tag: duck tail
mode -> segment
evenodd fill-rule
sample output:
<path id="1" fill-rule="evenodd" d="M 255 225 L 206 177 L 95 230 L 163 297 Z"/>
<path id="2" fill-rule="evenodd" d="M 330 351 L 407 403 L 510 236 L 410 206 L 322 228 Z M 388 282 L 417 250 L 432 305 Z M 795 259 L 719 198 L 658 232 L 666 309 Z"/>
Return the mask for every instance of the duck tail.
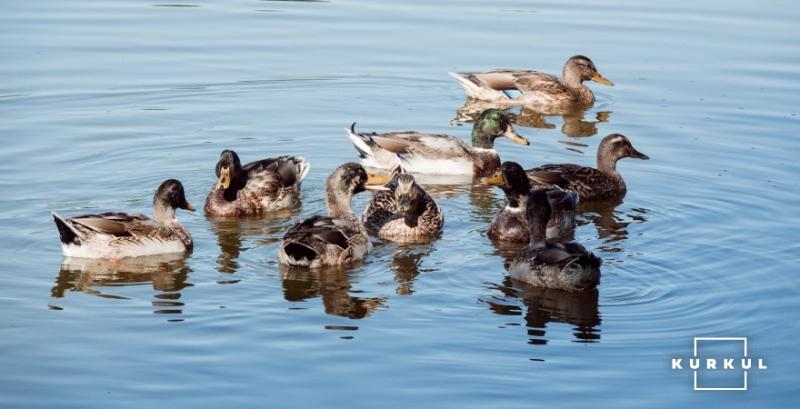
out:
<path id="1" fill-rule="evenodd" d="M 67 220 L 55 212 L 51 212 L 51 216 L 52 216 L 58 230 L 61 242 L 64 244 L 71 244 L 80 245 L 81 241 L 78 233 Z"/>
<path id="2" fill-rule="evenodd" d="M 301 266 L 309 266 L 312 262 L 312 261 L 318 257 L 318 253 L 312 248 L 304 244 L 297 242 L 290 242 L 285 244 L 282 248 L 290 265 Z"/>
<path id="3" fill-rule="evenodd" d="M 366 134 L 360 134 L 356 133 L 355 128 L 356 122 L 353 122 L 348 130 L 346 128 L 347 135 L 353 145 L 358 153 L 358 156 L 362 159 L 367 159 L 373 156 L 372 151 L 372 146 L 374 146 L 374 142 L 370 136 Z"/>
<path id="4" fill-rule="evenodd" d="M 301 156 L 295 156 L 294 159 L 298 181 L 302 181 L 307 175 L 311 168 L 310 163 Z"/>
<path id="5" fill-rule="evenodd" d="M 481 96 L 483 92 L 482 88 L 464 76 L 464 74 L 455 72 L 448 72 L 448 74 L 457 80 L 466 93 L 468 97 L 482 99 Z"/>

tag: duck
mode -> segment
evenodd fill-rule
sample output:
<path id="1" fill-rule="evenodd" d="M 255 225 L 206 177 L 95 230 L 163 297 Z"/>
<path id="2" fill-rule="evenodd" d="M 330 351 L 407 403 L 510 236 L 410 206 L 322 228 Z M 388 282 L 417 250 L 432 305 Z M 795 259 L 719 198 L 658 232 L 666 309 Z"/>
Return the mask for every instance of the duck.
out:
<path id="1" fill-rule="evenodd" d="M 412 131 L 381 133 L 356 133 L 354 122 L 347 131 L 347 136 L 353 144 L 363 165 L 372 168 L 390 170 L 400 165 L 404 172 L 414 174 L 455 175 L 473 175 L 480 178 L 491 174 L 500 166 L 499 156 L 494 147 L 494 142 L 497 137 L 504 136 L 521 145 L 529 145 L 529 141 L 517 133 L 512 125 L 510 116 L 501 110 L 492 108 L 483 112 L 473 126 L 471 146 L 456 137 L 448 135 L 423 133 Z"/>
<path id="2" fill-rule="evenodd" d="M 301 183 L 310 170 L 310 164 L 301 156 L 283 156 L 255 161 L 242 166 L 239 157 L 235 151 L 226 149 L 222 151 L 215 170 L 218 180 L 206 198 L 204 210 L 207 215 L 222 217 L 251 216 L 291 208 L 299 204 Z"/>
<path id="3" fill-rule="evenodd" d="M 176 208 L 195 212 L 195 208 L 186 199 L 183 185 L 178 180 L 168 179 L 159 186 L 153 197 L 153 219 L 141 214 L 131 214 L 119 212 L 111 212 L 83 215 L 66 218 L 55 212 L 51 213 L 60 237 L 62 253 L 65 257 L 116 259 L 157 255 L 161 254 L 190 252 L 194 246 L 190 233 L 175 217 Z"/>
<path id="4" fill-rule="evenodd" d="M 529 194 L 526 212 L 528 216 L 530 240 L 528 246 L 517 255 L 507 267 L 511 278 L 539 287 L 551 288 L 567 291 L 577 291 L 590 290 L 596 288 L 600 281 L 602 260 L 597 257 L 577 242 L 554 242 L 546 240 L 546 227 L 551 214 L 551 210 L 546 192 L 542 190 L 535 190 Z"/>
<path id="5" fill-rule="evenodd" d="M 531 190 L 529 180 L 522 166 L 516 162 L 506 161 L 492 176 L 480 179 L 480 184 L 499 187 L 505 193 L 506 205 L 494 219 L 490 225 L 487 234 L 489 238 L 493 240 L 526 243 L 530 241 L 529 224 L 526 211 L 528 203 L 528 196 Z M 575 229 L 575 214 L 579 198 L 576 192 L 569 190 L 563 190 L 556 188 L 541 189 L 546 193 L 551 210 L 551 214 L 546 229 L 546 239 L 556 239 L 569 237 Z"/>
<path id="6" fill-rule="evenodd" d="M 547 107 L 591 106 L 595 100 L 594 93 L 582 82 L 591 80 L 611 87 L 615 84 L 599 73 L 595 65 L 588 57 L 581 55 L 576 55 L 569 58 L 564 65 L 561 80 L 554 75 L 532 70 L 525 70 L 503 69 L 484 72 L 454 72 L 448 73 L 456 79 L 470 98 L 498 103 L 507 106 L 519 105 Z M 513 99 L 505 92 L 510 90 L 517 90 L 522 94 Z"/>
<path id="7" fill-rule="evenodd" d="M 440 208 L 426 191 L 418 185 L 412 175 L 403 173 L 395 175 L 390 183 L 386 185 L 389 190 L 376 193 L 362 214 L 362 221 L 368 231 L 384 239 L 402 243 L 426 241 L 439 235 L 444 222 L 444 218 Z"/>
<path id="8" fill-rule="evenodd" d="M 345 163 L 334 170 L 326 181 L 326 202 L 329 216 L 316 215 L 308 218 L 292 226 L 283 237 L 279 250 L 279 262 L 284 265 L 317 268 L 328 266 L 341 266 L 362 260 L 372 248 L 366 228 L 352 211 L 351 202 L 354 195 L 364 191 L 367 185 L 383 185 L 389 181 L 389 176 L 370 174 L 358 163 Z"/>
<path id="9" fill-rule="evenodd" d="M 588 167 L 575 164 L 548 164 L 525 171 L 534 188 L 558 188 L 571 190 L 577 192 L 581 200 L 610 200 L 619 199 L 625 196 L 627 189 L 626 185 L 621 175 L 616 169 L 617 160 L 628 157 L 643 160 L 649 160 L 648 156 L 635 149 L 629 139 L 622 134 L 614 133 L 605 137 L 599 145 L 597 155 L 597 168 Z"/>

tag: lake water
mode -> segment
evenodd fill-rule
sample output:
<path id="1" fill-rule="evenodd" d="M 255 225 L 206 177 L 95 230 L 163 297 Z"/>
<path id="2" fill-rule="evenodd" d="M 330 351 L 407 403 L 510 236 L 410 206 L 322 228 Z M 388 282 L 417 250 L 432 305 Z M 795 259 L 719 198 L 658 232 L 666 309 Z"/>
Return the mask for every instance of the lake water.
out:
<path id="1" fill-rule="evenodd" d="M 0 309 L 0 406 L 6 408 L 53 407 L 499 407 L 629 407 L 790 406 L 800 396 L 797 316 L 800 310 L 798 185 L 800 141 L 800 8 L 793 1 L 539 2 L 194 1 L 63 1 L 4 1 L 0 7 L 0 187 Z M 612 132 L 624 133 L 651 161 L 624 160 L 618 165 L 630 188 L 624 202 L 615 208 L 591 209 L 581 215 L 575 238 L 604 259 L 602 283 L 596 292 L 575 295 L 524 287 L 508 279 L 503 264 L 510 250 L 495 248 L 485 236 L 486 226 L 503 203 L 501 191 L 468 185 L 431 188 L 447 218 L 443 238 L 428 245 L 404 246 L 380 242 L 365 264 L 337 273 L 285 270 L 277 264 L 277 246 L 291 219 L 210 222 L 201 214 L 179 213 L 197 243 L 192 255 L 112 268 L 92 264 L 64 266 L 50 210 L 68 215 L 109 210 L 149 212 L 153 189 L 165 178 L 179 178 L 198 207 L 215 180 L 213 169 L 221 149 L 236 149 L 244 161 L 284 154 L 301 154 L 313 164 L 295 218 L 323 212 L 322 184 L 333 167 L 357 158 L 342 129 L 355 120 L 364 132 L 413 129 L 468 137 L 470 126 L 456 120 L 465 95 L 447 71 L 518 67 L 559 73 L 566 58 L 578 53 L 588 55 L 615 87 L 591 84 L 599 101 L 584 114 L 551 117 L 521 116 L 518 130 L 533 142 L 528 148 L 499 140 L 500 156 L 529 166 L 557 162 L 593 164 L 598 140 Z M 671 371 L 670 358 L 690 356 L 695 336 L 748 337 L 750 356 L 765 358 L 769 369 L 750 373 L 748 392 L 693 392 L 691 371 Z M 359 212 L 370 198 L 364 193 L 354 200 Z"/>

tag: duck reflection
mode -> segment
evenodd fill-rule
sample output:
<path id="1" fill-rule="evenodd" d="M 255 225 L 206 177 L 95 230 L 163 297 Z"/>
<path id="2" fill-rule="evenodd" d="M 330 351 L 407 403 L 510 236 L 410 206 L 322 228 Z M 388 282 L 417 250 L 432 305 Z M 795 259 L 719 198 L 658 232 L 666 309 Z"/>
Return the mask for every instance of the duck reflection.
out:
<path id="1" fill-rule="evenodd" d="M 570 292 L 532 286 L 506 276 L 503 283 L 497 287 L 503 294 L 507 298 L 519 299 L 523 304 L 502 302 L 499 297 L 494 301 L 487 301 L 490 310 L 499 315 L 523 315 L 526 323 L 529 339 L 528 343 L 535 345 L 546 345 L 552 337 L 547 334 L 548 323 L 564 323 L 572 325 L 573 342 L 599 342 L 601 320 L 598 301 L 598 291 L 594 289 L 590 291 L 576 292 Z"/>
<path id="2" fill-rule="evenodd" d="M 546 116 L 561 116 L 563 123 L 561 129 L 562 133 L 571 137 L 589 137 L 598 133 L 598 123 L 609 122 L 611 111 L 596 112 L 594 120 L 586 120 L 586 113 L 592 107 L 576 107 L 566 110 L 562 109 L 556 110 L 544 109 L 537 107 L 522 106 L 519 113 L 513 116 L 515 125 L 533 128 L 546 129 L 554 129 L 556 125 L 547 121 Z M 498 106 L 497 103 L 468 99 L 463 106 L 457 110 L 455 120 L 459 122 L 474 122 L 483 111 L 489 108 L 509 109 L 513 106 Z"/>
<path id="3" fill-rule="evenodd" d="M 413 283 L 417 276 L 422 272 L 428 272 L 437 270 L 435 269 L 426 269 L 420 267 L 423 259 L 430 255 L 433 251 L 433 245 L 429 243 L 424 244 L 412 245 L 399 245 L 395 253 L 394 257 L 390 263 L 390 267 L 394 273 L 394 279 L 397 284 L 395 291 L 397 295 L 409 295 L 413 294 Z"/>
<path id="4" fill-rule="evenodd" d="M 184 305 L 180 300 L 182 289 L 193 285 L 186 281 L 191 270 L 186 263 L 185 254 L 167 254 L 154 256 L 129 258 L 114 260 L 74 258 L 64 258 L 55 285 L 51 290 L 51 297 L 63 299 L 68 291 L 76 291 L 104 298 L 129 299 L 128 297 L 111 293 L 112 289 L 126 286 L 152 283 L 153 289 L 159 291 L 151 305 L 158 308 L 154 312 L 158 314 L 180 314 Z"/>
<path id="5" fill-rule="evenodd" d="M 623 200 L 616 200 L 612 201 L 593 201 L 581 202 L 578 207 L 578 216 L 575 223 L 579 226 L 584 226 L 589 224 L 593 224 L 597 230 L 597 236 L 604 244 L 596 249 L 605 253 L 615 253 L 622 252 L 621 242 L 627 239 L 629 233 L 628 228 L 631 224 L 646 222 L 649 210 L 644 208 L 634 208 L 623 211 L 617 210 Z"/>
<path id="6" fill-rule="evenodd" d="M 357 297 L 350 294 L 357 292 L 351 289 L 349 273 L 347 269 L 333 267 L 313 270 L 305 268 L 281 265 L 280 275 L 285 299 L 291 302 L 297 302 L 317 297 L 321 297 L 326 314 L 346 317 L 352 319 L 361 319 L 370 316 L 372 312 L 379 309 L 384 303 L 386 299 L 379 297 Z"/>
<path id="7" fill-rule="evenodd" d="M 217 237 L 218 244 L 220 248 L 220 254 L 217 259 L 217 269 L 220 273 L 233 274 L 240 268 L 239 261 L 241 253 L 249 248 L 245 244 L 243 237 L 254 237 L 261 236 L 266 237 L 259 241 L 266 244 L 279 242 L 288 225 L 293 223 L 290 219 L 293 214 L 293 210 L 287 209 L 273 213 L 266 217 L 242 217 L 220 218 L 209 218 L 210 227 Z"/>

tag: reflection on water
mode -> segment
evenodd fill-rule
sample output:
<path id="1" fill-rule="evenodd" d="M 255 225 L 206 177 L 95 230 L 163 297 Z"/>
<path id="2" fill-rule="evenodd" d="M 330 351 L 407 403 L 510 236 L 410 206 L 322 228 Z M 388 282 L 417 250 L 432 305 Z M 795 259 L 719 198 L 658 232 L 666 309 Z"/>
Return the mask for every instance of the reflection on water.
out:
<path id="1" fill-rule="evenodd" d="M 385 298 L 375 297 L 360 298 L 350 294 L 359 292 L 351 289 L 350 278 L 347 268 L 328 268 L 313 270 L 302 268 L 281 265 L 280 275 L 283 288 L 283 295 L 287 301 L 296 302 L 318 297 L 321 297 L 325 312 L 330 315 L 342 316 L 352 319 L 361 319 L 369 316 L 385 302 Z"/>
<path id="2" fill-rule="evenodd" d="M 240 267 L 238 260 L 242 251 L 247 251 L 249 247 L 243 247 L 243 236 L 256 237 L 264 237 L 259 241 L 265 244 L 278 242 L 293 214 L 295 210 L 287 209 L 271 213 L 268 217 L 214 218 L 208 218 L 212 231 L 216 234 L 220 252 L 217 261 L 217 270 L 221 273 L 234 274 Z"/>
<path id="3" fill-rule="evenodd" d="M 192 285 L 186 281 L 191 270 L 187 265 L 184 254 L 169 254 L 163 255 L 114 260 L 72 258 L 64 258 L 55 285 L 51 290 L 51 297 L 63 299 L 68 291 L 77 291 L 104 298 L 121 299 L 126 300 L 130 298 L 112 293 L 112 289 L 132 285 L 141 285 L 151 283 L 154 289 L 160 292 L 153 297 L 152 305 L 157 308 L 154 312 L 158 314 L 180 314 L 184 305 L 180 300 L 181 290 Z"/>
<path id="4" fill-rule="evenodd" d="M 600 342 L 600 327 L 601 320 L 598 302 L 598 291 L 571 292 L 530 286 L 526 283 L 506 277 L 503 283 L 495 287 L 504 297 L 495 297 L 491 300 L 484 300 L 492 312 L 499 315 L 523 315 L 527 326 L 528 343 L 534 345 L 546 345 L 553 336 L 547 334 L 548 323 L 565 323 L 573 325 L 572 332 L 575 342 Z M 510 299 L 518 299 L 522 302 L 523 306 L 516 303 L 509 303 Z"/>
<path id="5" fill-rule="evenodd" d="M 394 292 L 399 295 L 410 295 L 414 292 L 413 287 L 413 282 L 421 272 L 429 272 L 436 271 L 436 269 L 430 269 L 420 268 L 422 261 L 434 251 L 433 245 L 429 243 L 425 244 L 411 245 L 400 245 L 395 252 L 394 256 L 390 263 L 390 267 L 394 274 L 394 281 L 398 284 Z"/>
<path id="6" fill-rule="evenodd" d="M 560 132 L 571 137 L 589 137 L 598 133 L 598 124 L 608 122 L 610 118 L 611 112 L 607 111 L 596 112 L 594 120 L 585 120 L 587 112 L 591 107 L 583 108 L 578 107 L 563 111 L 553 112 L 546 112 L 532 107 L 522 106 L 518 113 L 511 113 L 515 125 L 532 128 L 547 129 L 554 129 L 556 125 L 547 121 L 547 116 L 561 116 L 563 123 Z M 498 108 L 507 109 L 511 107 L 503 107 L 491 102 L 468 99 L 463 106 L 459 107 L 456 113 L 455 121 L 471 123 L 475 121 L 484 110 L 491 108 Z"/>
<path id="7" fill-rule="evenodd" d="M 616 210 L 618 206 L 622 203 L 622 199 L 617 201 L 609 201 L 581 202 L 578 207 L 578 215 L 576 219 L 576 225 L 581 226 L 589 224 L 594 224 L 597 230 L 597 238 L 602 239 L 603 245 L 595 250 L 606 253 L 618 253 L 624 251 L 621 242 L 628 238 L 628 226 L 634 223 L 643 223 L 648 220 L 647 215 L 650 210 L 643 208 L 633 208 L 623 212 Z"/>

